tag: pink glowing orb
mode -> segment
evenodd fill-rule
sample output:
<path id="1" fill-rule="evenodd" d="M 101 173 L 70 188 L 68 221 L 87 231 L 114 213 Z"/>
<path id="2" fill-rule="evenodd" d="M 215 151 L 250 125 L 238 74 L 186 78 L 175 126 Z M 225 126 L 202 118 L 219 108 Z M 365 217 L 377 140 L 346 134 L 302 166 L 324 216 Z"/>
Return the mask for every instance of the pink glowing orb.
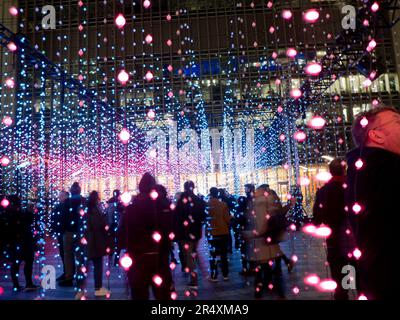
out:
<path id="1" fill-rule="evenodd" d="M 278 54 L 275 52 L 272 53 L 272 58 L 275 59 L 278 57 Z"/>
<path id="2" fill-rule="evenodd" d="M 280 79 L 276 79 L 275 82 L 276 85 L 280 85 L 281 84 L 281 80 Z"/>
<path id="3" fill-rule="evenodd" d="M 79 25 L 78 29 L 79 31 L 83 31 L 83 26 L 81 25 Z"/>
<path id="4" fill-rule="evenodd" d="M 158 194 L 156 190 L 152 190 L 150 193 L 150 197 L 152 200 L 156 200 L 158 198 Z"/>
<path id="5" fill-rule="evenodd" d="M 284 136 L 286 135 L 282 134 L 279 136 L 279 139 L 280 141 L 284 141 L 286 137 Z"/>
<path id="6" fill-rule="evenodd" d="M 150 150 L 149 154 L 151 158 L 156 158 L 157 156 L 157 151 L 155 149 L 151 149 L 153 150 Z"/>
<path id="7" fill-rule="evenodd" d="M 360 213 L 362 209 L 361 205 L 356 202 L 352 207 L 352 209 L 355 214 L 359 214 Z"/>
<path id="8" fill-rule="evenodd" d="M 171 241 L 175 238 L 175 235 L 172 231 L 168 236 Z"/>
<path id="9" fill-rule="evenodd" d="M 317 237 L 326 238 L 330 236 L 332 232 L 331 228 L 330 228 L 327 226 L 319 226 L 315 231 L 314 235 Z"/>
<path id="10" fill-rule="evenodd" d="M 9 13 L 13 16 L 17 16 L 18 14 L 18 9 L 14 6 L 13 6 L 9 8 Z"/>
<path id="11" fill-rule="evenodd" d="M 302 186 L 308 186 L 310 183 L 310 179 L 308 177 L 302 176 L 304 177 L 300 177 L 299 180 L 299 184 Z"/>
<path id="12" fill-rule="evenodd" d="M 8 207 L 10 203 L 8 199 L 5 198 L 4 197 L 0 203 L 3 208 L 4 208 Z"/>
<path id="13" fill-rule="evenodd" d="M 11 126 L 13 123 L 13 121 L 11 117 L 9 116 L 5 116 L 2 121 L 2 123 L 6 126 Z"/>
<path id="14" fill-rule="evenodd" d="M 155 275 L 154 277 L 153 275 L 152 281 L 158 286 L 160 286 L 161 285 L 163 281 L 161 277 L 159 275 Z"/>
<path id="15" fill-rule="evenodd" d="M 326 280 L 322 280 L 318 285 L 318 289 L 325 292 L 330 292 L 334 291 L 337 287 L 337 283 L 333 280 L 331 279 L 324 279 Z"/>
<path id="16" fill-rule="evenodd" d="M 298 257 L 295 255 L 293 255 L 291 259 L 292 261 L 296 263 L 298 261 Z"/>
<path id="17" fill-rule="evenodd" d="M 292 290 L 294 294 L 297 294 L 295 295 L 299 294 L 300 291 L 298 287 L 294 287 Z"/>
<path id="18" fill-rule="evenodd" d="M 372 82 L 371 79 L 367 78 L 369 79 L 366 79 L 363 83 L 364 88 L 366 88 L 370 86 L 371 86 Z"/>
<path id="19" fill-rule="evenodd" d="M 15 43 L 14 42 L 10 42 L 7 46 L 7 47 L 11 52 L 15 52 L 17 49 L 17 47 Z"/>
<path id="20" fill-rule="evenodd" d="M 81 242 L 82 245 L 87 245 L 87 241 L 85 237 L 83 237 L 80 242 Z"/>
<path id="21" fill-rule="evenodd" d="M 152 109 L 148 111 L 147 116 L 148 118 L 152 120 L 154 119 L 156 115 L 154 109 L 153 111 Z"/>
<path id="22" fill-rule="evenodd" d="M 121 257 L 120 261 L 120 265 L 126 270 L 127 270 L 131 267 L 133 262 L 129 255 L 127 254 L 123 254 L 125 255 Z"/>
<path id="23" fill-rule="evenodd" d="M 311 274 L 313 275 L 310 275 L 304 278 L 304 281 L 306 284 L 314 286 L 319 284 L 320 282 L 320 278 L 315 274 Z"/>
<path id="24" fill-rule="evenodd" d="M 126 22 L 126 20 L 123 14 L 119 13 L 115 19 L 115 23 L 117 27 L 121 29 L 122 28 L 125 26 Z"/>
<path id="25" fill-rule="evenodd" d="M 125 85 L 129 79 L 129 75 L 125 70 L 121 70 L 118 75 L 117 77 L 119 82 L 123 85 Z"/>
<path id="26" fill-rule="evenodd" d="M 83 2 L 81 1 L 78 2 L 79 7 L 82 7 L 83 6 Z"/>
<path id="27" fill-rule="evenodd" d="M 146 43 L 148 44 L 152 43 L 153 39 L 152 35 L 148 34 L 145 39 Z"/>
<path id="28" fill-rule="evenodd" d="M 173 262 L 171 262 L 169 266 L 171 270 L 174 270 L 176 268 L 176 264 Z"/>
<path id="29" fill-rule="evenodd" d="M 172 45 L 172 42 L 169 38 L 166 43 L 169 47 L 170 46 Z"/>
<path id="30" fill-rule="evenodd" d="M 287 20 L 292 18 L 292 12 L 289 10 L 283 10 L 282 13 L 282 17 Z"/>
<path id="31" fill-rule="evenodd" d="M 168 21 L 171 21 L 172 18 L 170 14 L 169 13 L 166 17 L 167 22 Z"/>
<path id="32" fill-rule="evenodd" d="M 353 255 L 357 260 L 361 257 L 362 254 L 361 251 L 357 248 L 355 250 L 354 248 Z"/>
<path id="33" fill-rule="evenodd" d="M 315 228 L 317 227 L 311 224 L 310 224 L 308 225 L 307 225 L 303 227 L 303 231 L 308 234 L 313 234 L 315 233 L 317 228 Z"/>
<path id="34" fill-rule="evenodd" d="M 167 69 L 170 73 L 171 71 L 172 73 L 173 69 L 172 65 L 168 65 Z"/>
<path id="35" fill-rule="evenodd" d="M 171 294 L 171 298 L 172 300 L 176 300 L 178 296 L 176 292 L 172 292 Z"/>
<path id="36" fill-rule="evenodd" d="M 374 80 L 377 74 L 376 71 L 372 71 L 369 75 L 369 79 Z"/>
<path id="37" fill-rule="evenodd" d="M 297 89 L 292 89 L 290 92 L 290 96 L 295 99 L 299 99 L 302 95 L 302 91 L 301 90 L 296 88 Z"/>
<path id="38" fill-rule="evenodd" d="M 4 290 L 3 287 L 0 287 L 0 296 L 4 294 Z"/>
<path id="39" fill-rule="evenodd" d="M 297 50 L 293 48 L 288 48 L 286 52 L 286 55 L 291 58 L 294 58 L 297 54 Z"/>
<path id="40" fill-rule="evenodd" d="M 269 31 L 271 34 L 274 33 L 275 29 L 272 25 L 269 29 Z"/>
<path id="41" fill-rule="evenodd" d="M 122 203 L 126 206 L 131 202 L 131 198 L 132 198 L 131 194 L 127 191 L 123 193 L 122 193 L 120 197 Z"/>
<path id="42" fill-rule="evenodd" d="M 359 159 L 355 162 L 355 166 L 358 170 L 362 168 L 364 164 L 362 160 L 363 159 Z"/>
<path id="43" fill-rule="evenodd" d="M 272 8 L 273 4 L 272 0 L 271 2 L 270 0 L 267 4 L 267 6 L 269 9 Z"/>
<path id="44" fill-rule="evenodd" d="M 174 95 L 172 91 L 169 91 L 167 95 L 168 95 L 169 98 L 172 98 Z"/>
<path id="45" fill-rule="evenodd" d="M 289 165 L 288 164 L 284 164 L 283 168 L 286 170 L 288 170 L 289 169 Z"/>
<path id="46" fill-rule="evenodd" d="M 280 105 L 277 109 L 278 113 L 280 113 L 284 110 L 283 109 Z"/>
<path id="47" fill-rule="evenodd" d="M 321 181 L 319 182 L 323 182 L 325 183 L 331 180 L 332 176 L 330 172 L 324 171 L 319 172 L 316 176 L 316 180 Z"/>
<path id="48" fill-rule="evenodd" d="M 322 66 L 320 64 L 316 63 L 309 63 L 306 67 L 305 69 L 306 73 L 310 75 L 315 76 L 319 75 L 319 74 L 322 70 Z"/>
<path id="49" fill-rule="evenodd" d="M 304 132 L 300 130 L 300 131 L 295 132 L 294 134 L 294 138 L 296 141 L 303 142 L 306 138 L 306 136 L 305 132 Z"/>
<path id="50" fill-rule="evenodd" d="M 156 231 L 154 233 L 153 231 L 152 237 L 154 241 L 158 243 L 159 242 L 160 242 L 162 237 L 160 233 Z"/>
<path id="51" fill-rule="evenodd" d="M 295 224 L 291 224 L 290 226 L 290 230 L 292 231 L 296 231 L 297 228 Z"/>
<path id="52" fill-rule="evenodd" d="M 374 12 L 378 11 L 380 7 L 378 3 L 376 2 L 374 2 L 371 7 L 371 10 Z"/>
<path id="53" fill-rule="evenodd" d="M 310 121 L 308 125 L 312 128 L 315 129 L 322 129 L 325 125 L 326 121 L 320 116 L 314 116 Z"/>
<path id="54" fill-rule="evenodd" d="M 365 19 L 363 20 L 363 24 L 366 28 L 367 27 L 370 25 L 369 20 Z"/>
<path id="55" fill-rule="evenodd" d="M 149 0 L 145 0 L 143 3 L 143 7 L 147 9 L 150 7 L 151 3 Z"/>
<path id="56" fill-rule="evenodd" d="M 367 48 L 367 52 L 368 50 L 369 52 L 373 50 L 373 48 L 374 50 L 377 44 L 375 40 L 373 38 L 369 43 Z"/>
<path id="57" fill-rule="evenodd" d="M 372 102 L 373 106 L 377 106 L 379 103 L 380 102 L 376 99 L 375 98 Z"/>
<path id="58" fill-rule="evenodd" d="M 145 76 L 145 78 L 148 82 L 149 81 L 153 80 L 153 73 L 150 71 L 148 71 Z"/>
<path id="59" fill-rule="evenodd" d="M 360 297 L 359 295 L 358 300 L 368 300 L 366 296 L 364 294 L 360 294 Z"/>
<path id="60" fill-rule="evenodd" d="M 13 79 L 9 78 L 7 78 L 5 82 L 5 85 L 9 88 L 14 88 L 15 84 L 15 81 Z"/>
<path id="61" fill-rule="evenodd" d="M 4 167 L 9 165 L 10 161 L 10 160 L 7 156 L 3 156 L 0 160 L 1 165 L 4 166 Z"/>
<path id="62" fill-rule="evenodd" d="M 304 15 L 304 18 L 306 22 L 312 23 L 316 22 L 319 18 L 320 14 L 319 13 L 316 9 L 311 9 L 307 11 L 306 11 Z"/>
<path id="63" fill-rule="evenodd" d="M 119 138 L 124 144 L 128 143 L 129 139 L 130 139 L 130 135 L 129 131 L 125 128 L 123 128 L 120 133 L 119 136 Z"/>
<path id="64" fill-rule="evenodd" d="M 360 120 L 360 124 L 363 128 L 367 126 L 369 122 L 368 121 L 366 117 L 364 117 Z"/>

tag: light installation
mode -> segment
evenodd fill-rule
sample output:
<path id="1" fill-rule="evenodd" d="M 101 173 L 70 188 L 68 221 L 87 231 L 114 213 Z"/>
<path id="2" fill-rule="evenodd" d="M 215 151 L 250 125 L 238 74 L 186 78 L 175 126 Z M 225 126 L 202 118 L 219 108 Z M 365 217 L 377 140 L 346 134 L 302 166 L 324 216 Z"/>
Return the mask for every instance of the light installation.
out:
<path id="1" fill-rule="evenodd" d="M 165 34 L 140 19 L 156 9 L 157 3 L 137 0 L 135 8 L 141 7 L 142 14 L 133 14 L 127 9 L 133 2 L 117 4 L 109 17 L 110 1 L 104 1 L 97 22 L 105 27 L 90 31 L 90 5 L 82 0 L 77 7 L 76 27 L 72 34 L 60 27 L 55 52 L 44 52 L 46 48 L 1 28 L 2 54 L 16 60 L 16 69 L 9 68 L 2 78 L 1 97 L 5 107 L 2 115 L 0 150 L 2 196 L 18 192 L 22 197 L 38 201 L 41 212 L 48 212 L 55 200 L 58 191 L 68 188 L 75 180 L 80 182 L 86 195 L 91 190 L 98 190 L 104 199 L 110 197 L 113 189 L 122 189 L 124 203 L 128 203 L 141 175 L 147 171 L 154 173 L 171 194 L 181 190 L 184 180 L 193 179 L 200 193 L 207 194 L 211 186 L 226 187 L 231 193 L 241 194 L 245 183 L 269 183 L 286 200 L 292 186 L 299 185 L 307 196 L 328 179 L 324 168 L 327 162 L 320 156 L 342 154 L 349 145 L 341 119 L 342 97 L 327 89 L 344 74 L 333 66 L 339 57 L 331 47 L 335 47 L 335 35 L 325 27 L 332 23 L 328 14 L 316 9 L 302 12 L 271 1 L 246 7 L 253 14 L 245 15 L 240 12 L 245 5 L 235 7 L 235 18 L 224 17 L 227 40 L 224 48 L 206 58 L 199 48 L 203 38 L 198 36 L 202 29 L 192 23 L 190 10 L 183 8 L 163 12 L 161 22 Z M 367 54 L 374 58 L 380 42 L 373 28 L 374 17 L 367 12 L 365 19 L 369 21 L 359 55 Z M 296 40 L 296 16 L 302 23 L 300 31 L 313 36 L 301 41 Z M 26 31 L 29 25 L 17 13 L 13 18 Z M 321 54 L 315 38 L 322 42 L 326 51 Z M 212 112 L 217 99 L 220 107 L 216 113 Z M 354 212 L 360 212 L 362 207 L 353 207 Z M 71 45 L 72 38 L 76 39 L 76 45 Z"/>

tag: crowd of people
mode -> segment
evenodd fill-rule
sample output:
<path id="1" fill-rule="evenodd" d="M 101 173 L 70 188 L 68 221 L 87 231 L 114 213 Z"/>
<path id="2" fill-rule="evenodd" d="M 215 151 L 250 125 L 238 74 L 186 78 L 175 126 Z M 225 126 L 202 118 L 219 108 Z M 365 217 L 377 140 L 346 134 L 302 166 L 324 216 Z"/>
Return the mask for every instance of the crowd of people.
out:
<path id="1" fill-rule="evenodd" d="M 280 243 L 285 240 L 291 211 L 304 209 L 298 207 L 302 200 L 300 188 L 296 188 L 296 192 L 287 203 L 283 204 L 275 191 L 267 183 L 256 187 L 252 184 L 245 184 L 245 195 L 237 197 L 231 196 L 225 189 L 211 188 L 207 197 L 196 195 L 193 181 L 185 182 L 183 191 L 172 198 L 150 173 L 145 173 L 138 184 L 139 193 L 128 203 L 122 203 L 120 190 L 115 190 L 111 199 L 103 206 L 97 191 L 92 191 L 86 200 L 81 194 L 81 187 L 75 181 L 68 192 L 60 191 L 58 204 L 53 208 L 51 229 L 58 243 L 59 252 L 63 265 L 63 274 L 57 279 L 59 287 L 77 287 L 76 299 L 82 299 L 85 293 L 87 269 L 93 263 L 95 296 L 106 296 L 112 293 L 102 286 L 104 256 L 118 265 L 123 257 L 131 262 L 126 268 L 132 299 L 148 300 L 150 287 L 156 299 L 165 300 L 172 299 L 175 290 L 171 267 L 178 263 L 174 253 L 175 243 L 178 248 L 181 271 L 188 275 L 188 287 L 198 288 L 197 252 L 200 239 L 205 235 L 209 248 L 209 282 L 229 281 L 229 255 L 233 249 L 240 250 L 242 267 L 240 276 L 254 276 L 254 296 L 259 299 L 268 288 L 272 288 L 280 300 L 286 297 L 282 271 L 282 260 L 290 272 L 294 265 L 281 249 Z M 398 225 L 397 190 L 395 184 L 400 173 L 400 113 L 393 108 L 380 107 L 361 114 L 356 118 L 352 130 L 357 148 L 348 153 L 348 159 L 335 159 L 328 165 L 332 177 L 328 183 L 317 191 L 313 212 L 313 224 L 328 226 L 333 233 L 327 238 L 327 258 L 332 277 L 337 284 L 334 297 L 339 300 L 348 299 L 348 291 L 341 286 L 343 266 L 350 264 L 357 270 L 357 291 L 367 299 L 386 299 L 394 297 L 395 283 L 390 277 L 395 274 L 393 259 L 395 229 Z M 27 291 L 37 289 L 32 280 L 32 268 L 35 250 L 33 207 L 22 211 L 21 200 L 16 196 L 8 196 L 6 205 L 1 209 L 2 243 L 11 262 L 11 275 L 14 291 L 22 290 L 19 284 L 18 275 L 21 262 L 25 262 L 24 271 Z M 222 280 L 219 276 L 219 257 Z"/>

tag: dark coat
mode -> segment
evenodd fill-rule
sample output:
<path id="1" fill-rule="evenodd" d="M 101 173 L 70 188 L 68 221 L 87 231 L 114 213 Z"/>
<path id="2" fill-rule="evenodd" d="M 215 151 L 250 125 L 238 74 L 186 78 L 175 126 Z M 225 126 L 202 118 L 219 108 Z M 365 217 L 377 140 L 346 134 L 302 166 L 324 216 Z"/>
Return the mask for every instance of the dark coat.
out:
<path id="1" fill-rule="evenodd" d="M 139 194 L 125 210 L 125 212 L 122 216 L 121 224 L 118 230 L 118 240 L 120 249 L 126 249 L 129 254 L 133 257 L 139 257 L 146 253 L 158 253 L 159 255 L 168 259 L 170 248 L 170 244 L 169 234 L 173 231 L 172 214 L 169 201 L 165 199 L 152 200 L 147 194 Z M 161 241 L 157 242 L 153 239 L 153 235 L 156 231 L 160 233 L 161 237 Z"/>
<path id="2" fill-rule="evenodd" d="M 398 231 L 400 212 L 398 201 L 399 197 L 400 165 L 400 156 L 379 148 L 365 147 L 362 151 L 355 149 L 348 153 L 348 187 L 346 193 L 346 202 L 349 209 L 349 214 L 353 221 L 355 235 L 358 247 L 362 253 L 359 263 L 360 270 L 358 274 L 360 282 L 360 292 L 364 293 L 368 299 L 394 299 L 397 295 L 397 282 L 394 278 L 398 272 L 395 258 L 398 251 Z M 356 201 L 362 208 L 361 212 L 357 215 L 352 212 L 352 207 Z M 357 170 L 354 164 L 360 157 L 364 164 L 362 168 Z"/>
<path id="3" fill-rule="evenodd" d="M 107 232 L 105 228 L 107 224 L 106 217 L 98 206 L 93 208 L 89 208 L 86 217 L 86 229 L 84 235 L 87 241 L 87 255 L 88 259 L 92 259 L 101 257 L 106 255 L 107 239 Z"/>
<path id="4" fill-rule="evenodd" d="M 347 229 L 351 230 L 347 212 L 345 210 L 345 177 L 334 177 L 316 192 L 316 198 L 313 209 L 313 222 L 318 225 L 323 224 L 328 226 L 332 231 L 331 235 L 327 238 L 327 245 L 329 250 L 333 250 L 337 255 L 342 257 L 347 258 L 348 253 L 354 250 L 354 240 L 351 233 L 349 234 L 345 234 Z"/>
<path id="5" fill-rule="evenodd" d="M 206 203 L 195 195 L 184 192 L 180 197 L 178 201 L 175 209 L 174 220 L 174 225 L 176 238 L 174 239 L 177 241 L 198 241 L 202 236 L 202 227 L 205 222 L 206 218 Z"/>
<path id="6" fill-rule="evenodd" d="M 65 202 L 61 202 L 63 203 L 58 203 L 54 208 L 51 215 L 51 227 L 52 231 L 57 237 L 62 236 L 65 230 L 65 224 L 66 220 L 64 215 L 66 214 L 65 206 Z"/>
<path id="7" fill-rule="evenodd" d="M 62 216 L 64 217 L 64 221 L 65 231 L 70 232 L 76 233 L 80 231 L 82 227 L 80 216 L 80 209 L 84 209 L 85 203 L 85 199 L 80 195 L 71 195 L 71 197 L 66 200 L 65 205 L 63 209 L 64 210 Z"/>

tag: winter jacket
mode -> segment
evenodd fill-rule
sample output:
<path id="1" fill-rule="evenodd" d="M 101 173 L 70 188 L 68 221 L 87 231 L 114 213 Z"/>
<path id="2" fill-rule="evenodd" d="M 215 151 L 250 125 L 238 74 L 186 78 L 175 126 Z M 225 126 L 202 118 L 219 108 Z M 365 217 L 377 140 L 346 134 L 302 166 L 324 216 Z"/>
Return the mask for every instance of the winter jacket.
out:
<path id="1" fill-rule="evenodd" d="M 345 210 L 345 177 L 333 177 L 330 181 L 325 184 L 322 188 L 317 191 L 316 198 L 313 208 L 313 222 L 317 225 L 323 224 L 329 227 L 333 231 L 326 241 L 329 250 L 333 250 L 340 256 L 346 258 L 349 252 L 353 252 L 355 243 L 352 235 L 353 234 L 345 231 L 351 230 L 347 212 Z"/>
<path id="2" fill-rule="evenodd" d="M 64 220 L 65 232 L 72 232 L 76 233 L 81 231 L 82 226 L 80 216 L 81 218 L 80 212 L 81 208 L 83 211 L 85 204 L 85 199 L 80 195 L 72 195 L 66 200 L 63 214 Z"/>
<path id="3" fill-rule="evenodd" d="M 172 214 L 169 201 L 165 199 L 161 199 L 153 200 L 148 194 L 139 194 L 126 209 L 122 217 L 121 224 L 118 231 L 119 248 L 124 249 L 133 257 L 139 257 L 145 254 L 158 254 L 164 257 L 168 257 L 170 250 L 170 235 L 173 231 Z M 158 233 L 161 237 L 160 241 L 157 241 L 152 237 Z"/>
<path id="4" fill-rule="evenodd" d="M 86 229 L 84 235 L 87 242 L 86 250 L 88 259 L 92 259 L 102 257 L 106 255 L 107 240 L 107 236 L 106 225 L 107 225 L 106 216 L 99 207 L 89 208 L 85 216 L 86 216 Z"/>
<path id="5" fill-rule="evenodd" d="M 346 190 L 346 202 L 354 227 L 354 233 L 358 247 L 362 254 L 359 260 L 359 270 L 358 274 L 360 282 L 359 292 L 364 293 L 368 299 L 394 299 L 397 295 L 397 282 L 395 278 L 398 271 L 395 257 L 398 250 L 397 236 L 399 223 L 400 211 L 398 201 L 399 197 L 400 165 L 400 156 L 380 148 L 364 147 L 362 151 L 358 148 L 351 151 L 347 154 L 348 164 L 348 186 Z M 361 211 L 356 215 L 352 209 L 355 203 L 361 205 Z M 363 160 L 363 166 L 357 170 L 355 164 L 358 159 Z"/>
<path id="6" fill-rule="evenodd" d="M 231 215 L 229 213 L 229 209 L 227 204 L 215 198 L 211 198 L 208 203 L 208 212 L 210 220 L 209 223 L 210 224 L 209 231 L 212 236 L 216 236 L 227 235 L 229 234 L 229 223 L 231 219 Z"/>
<path id="7" fill-rule="evenodd" d="M 202 227 L 205 221 L 206 216 L 205 213 L 205 202 L 195 195 L 183 192 L 180 197 L 178 201 L 175 209 L 174 220 L 174 226 L 176 238 L 174 239 L 177 241 L 183 240 L 184 241 L 198 241 L 202 236 Z"/>
<path id="8" fill-rule="evenodd" d="M 248 240 L 248 255 L 250 260 L 260 263 L 265 263 L 272 259 L 276 258 L 282 255 L 282 252 L 278 243 L 271 244 L 265 236 L 268 230 L 268 215 L 272 216 L 280 213 L 281 207 L 275 202 L 275 198 L 271 193 L 266 197 L 263 193 L 257 192 L 256 196 L 249 207 L 251 211 L 248 214 L 248 223 L 247 230 L 243 232 L 244 238 Z"/>

